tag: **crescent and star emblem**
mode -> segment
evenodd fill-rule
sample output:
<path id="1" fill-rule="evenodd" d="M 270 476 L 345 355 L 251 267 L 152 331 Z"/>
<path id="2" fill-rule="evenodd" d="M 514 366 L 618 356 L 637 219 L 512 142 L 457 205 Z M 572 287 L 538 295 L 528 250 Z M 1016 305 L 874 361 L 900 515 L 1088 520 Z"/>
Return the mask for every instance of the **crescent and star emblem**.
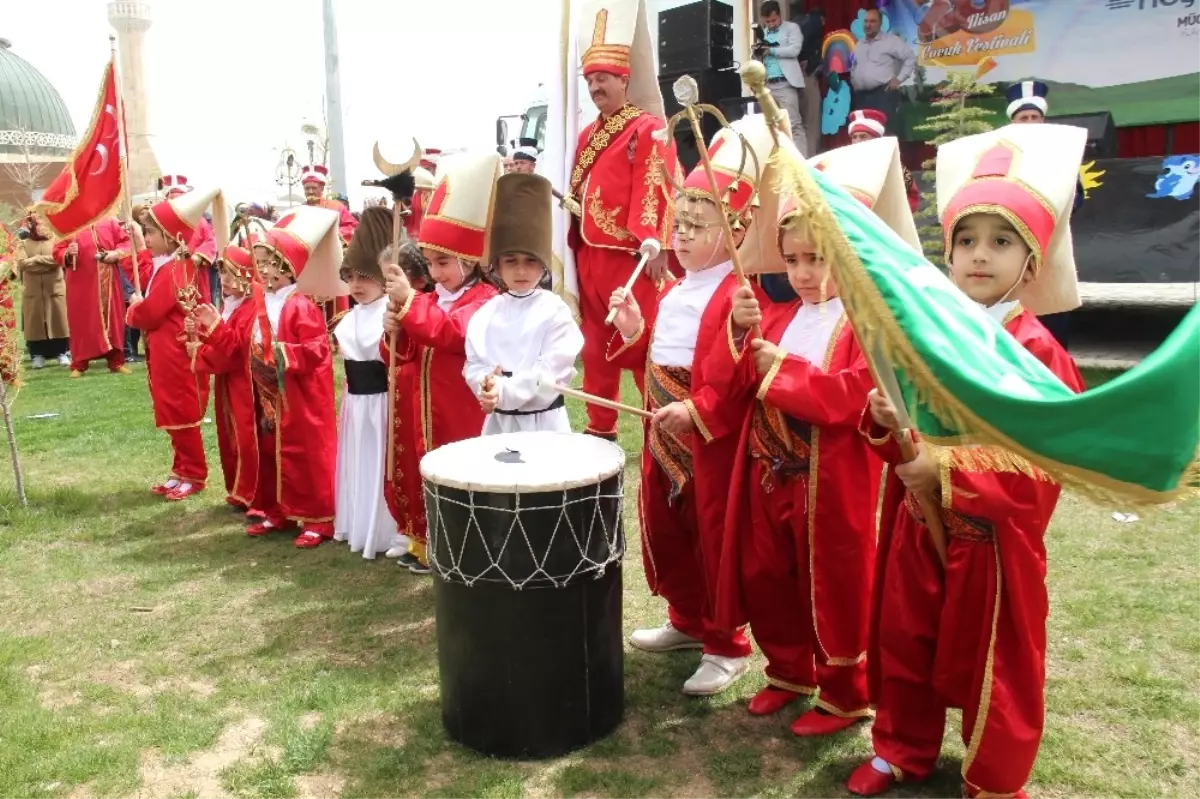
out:
<path id="1" fill-rule="evenodd" d="M 98 143 L 96 148 L 100 158 L 100 164 L 89 175 L 96 175 L 106 171 L 109 165 L 110 152 L 108 146 L 102 143 Z M 106 104 L 104 108 L 104 113 L 112 117 L 114 124 L 116 123 L 116 112 L 114 106 L 110 104 Z"/>

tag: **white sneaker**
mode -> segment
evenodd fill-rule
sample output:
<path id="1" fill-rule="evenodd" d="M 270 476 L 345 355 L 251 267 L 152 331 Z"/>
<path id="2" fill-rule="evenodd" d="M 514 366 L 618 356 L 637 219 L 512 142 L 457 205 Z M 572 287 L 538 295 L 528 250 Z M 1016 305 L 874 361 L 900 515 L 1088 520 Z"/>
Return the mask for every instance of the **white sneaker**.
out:
<path id="1" fill-rule="evenodd" d="M 34 356 L 32 359 L 32 368 L 37 369 L 41 369 L 45 367 L 45 361 L 44 357 L 40 356 Z"/>
<path id="2" fill-rule="evenodd" d="M 63 354 L 57 357 L 57 361 L 60 366 L 70 366 L 71 360 L 68 354 Z"/>
<path id="3" fill-rule="evenodd" d="M 395 546 L 390 548 L 384 553 L 384 557 L 388 559 L 398 559 L 408 552 L 408 548 L 405 544 L 404 546 Z"/>
<path id="4" fill-rule="evenodd" d="M 711 696 L 724 691 L 746 673 L 749 667 L 750 657 L 734 658 L 709 654 L 703 654 L 699 669 L 684 683 L 683 693 L 692 696 Z"/>
<path id="5" fill-rule="evenodd" d="M 650 629 L 635 630 L 631 635 L 629 640 L 632 646 L 647 652 L 663 652 L 688 649 L 700 649 L 703 645 L 701 641 L 678 630 L 668 621 L 662 627 Z"/>

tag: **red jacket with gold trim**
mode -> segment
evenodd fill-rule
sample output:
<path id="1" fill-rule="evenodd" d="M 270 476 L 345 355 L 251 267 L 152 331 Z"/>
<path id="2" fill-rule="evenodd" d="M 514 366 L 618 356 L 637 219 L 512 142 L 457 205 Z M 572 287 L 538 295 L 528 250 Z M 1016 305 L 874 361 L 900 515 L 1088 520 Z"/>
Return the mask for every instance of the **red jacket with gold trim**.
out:
<path id="1" fill-rule="evenodd" d="M 584 129 L 578 139 L 570 193 L 580 203 L 582 216 L 573 221 L 569 235 L 572 249 L 590 246 L 636 253 L 644 239 L 655 238 L 666 248 L 669 243 L 673 216 L 672 191 L 660 172 L 665 168 L 674 176 L 678 168 L 674 143 L 657 141 L 652 135 L 666 127 L 662 119 L 628 105 L 607 120 L 598 119 Z"/>

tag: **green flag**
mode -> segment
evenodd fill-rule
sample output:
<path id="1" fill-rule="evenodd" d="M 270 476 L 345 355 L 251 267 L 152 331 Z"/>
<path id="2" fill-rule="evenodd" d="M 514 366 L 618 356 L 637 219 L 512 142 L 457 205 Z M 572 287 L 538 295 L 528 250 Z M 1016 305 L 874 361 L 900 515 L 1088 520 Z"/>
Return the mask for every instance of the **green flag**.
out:
<path id="1" fill-rule="evenodd" d="M 1176 500 L 1194 473 L 1200 426 L 1200 312 L 1195 307 L 1163 345 L 1132 370 L 1095 389 L 1077 395 L 934 266 L 905 243 L 868 208 L 820 173 L 776 150 L 781 172 L 804 210 L 815 244 L 828 260 L 846 310 L 865 350 L 881 352 L 893 361 L 914 422 L 923 435 L 965 443 L 998 446 L 1040 468 L 1060 482 L 1104 498 L 1144 505 Z"/>

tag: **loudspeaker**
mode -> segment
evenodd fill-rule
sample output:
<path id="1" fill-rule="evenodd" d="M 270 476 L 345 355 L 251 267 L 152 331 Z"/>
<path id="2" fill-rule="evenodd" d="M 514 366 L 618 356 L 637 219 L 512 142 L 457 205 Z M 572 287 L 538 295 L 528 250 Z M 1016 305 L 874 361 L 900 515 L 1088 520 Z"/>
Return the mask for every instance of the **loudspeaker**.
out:
<path id="1" fill-rule="evenodd" d="M 1085 154 L 1090 159 L 1101 159 L 1116 158 L 1118 151 L 1117 136 L 1112 116 L 1108 111 L 1089 114 L 1047 117 L 1047 121 L 1053 123 L 1081 127 L 1087 130 L 1088 138 Z"/>
<path id="2" fill-rule="evenodd" d="M 658 14 L 658 50 L 659 74 L 730 68 L 733 64 L 733 7 L 717 0 L 700 0 L 690 4 L 663 11 Z"/>
<path id="3" fill-rule="evenodd" d="M 683 110 L 674 98 L 673 83 L 684 74 L 690 74 L 697 82 L 699 90 L 699 102 L 715 106 L 732 122 L 745 114 L 746 102 L 753 98 L 742 98 L 742 85 L 740 75 L 734 70 L 706 70 L 696 73 L 681 72 L 672 74 L 660 73 L 659 84 L 664 102 L 665 113 L 669 117 Z M 699 162 L 699 150 L 689 125 L 682 119 L 676 126 L 675 140 L 679 161 L 685 172 L 689 171 Z M 720 127 L 719 121 L 709 113 L 701 118 L 701 126 L 706 142 L 710 141 Z"/>

